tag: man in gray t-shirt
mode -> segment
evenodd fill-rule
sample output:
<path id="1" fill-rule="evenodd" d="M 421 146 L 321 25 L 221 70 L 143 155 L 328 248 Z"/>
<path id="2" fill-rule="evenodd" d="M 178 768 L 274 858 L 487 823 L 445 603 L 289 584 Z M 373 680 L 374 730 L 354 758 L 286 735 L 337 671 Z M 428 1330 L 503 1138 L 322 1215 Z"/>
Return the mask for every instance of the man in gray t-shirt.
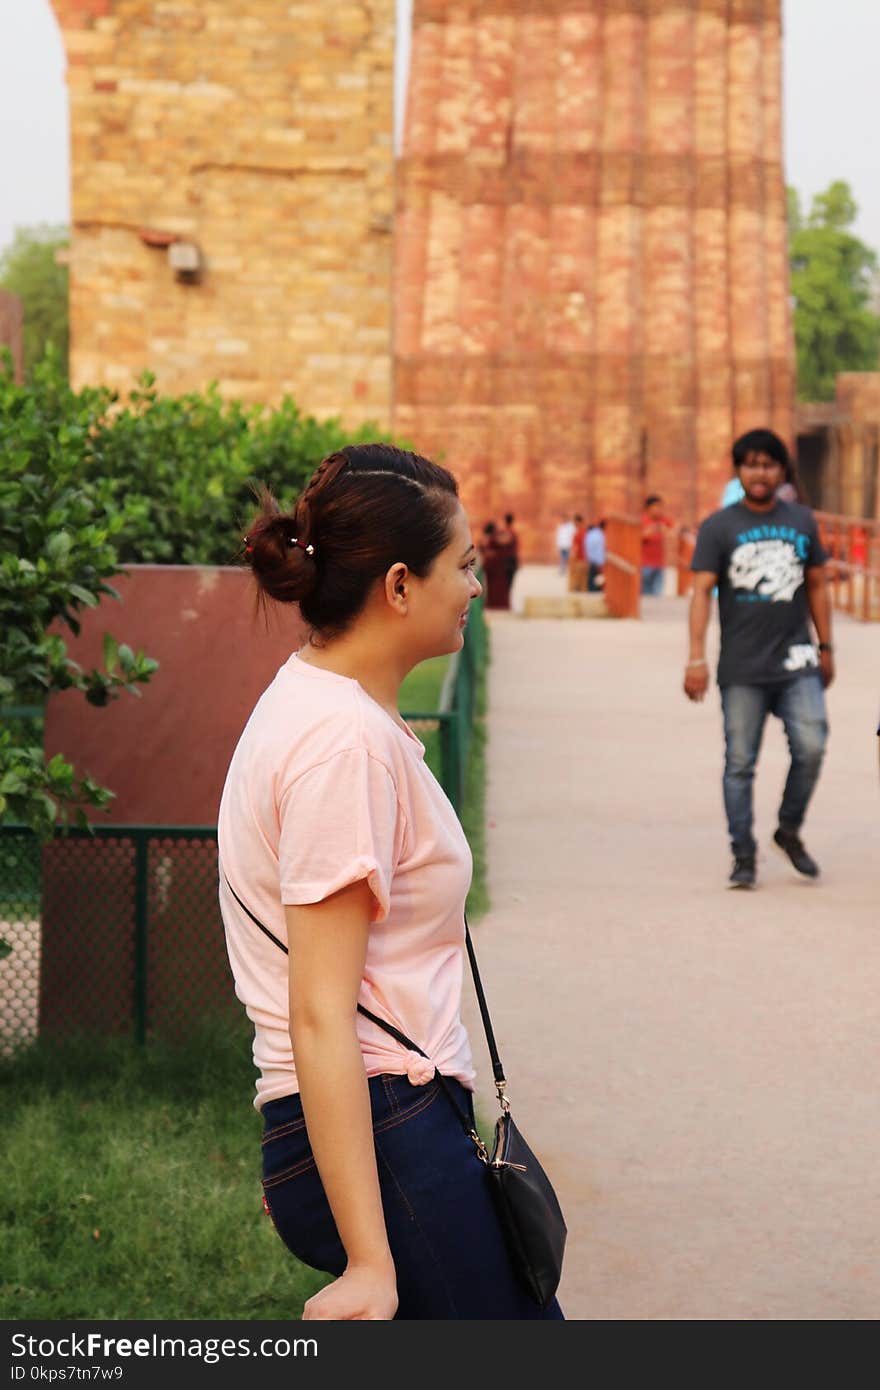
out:
<path id="1" fill-rule="evenodd" d="M 713 589 L 718 590 L 721 648 L 717 677 L 721 693 L 726 751 L 723 790 L 734 863 L 728 886 L 754 888 L 756 845 L 753 833 L 752 795 L 754 772 L 766 717 L 773 713 L 783 722 L 791 751 L 791 763 L 773 841 L 802 875 L 817 878 L 819 870 L 798 836 L 821 767 L 827 735 L 824 689 L 834 676 L 831 640 L 831 612 L 824 569 L 826 558 L 810 508 L 776 499 L 776 489 L 785 476 L 788 458 L 784 443 L 769 430 L 752 430 L 733 446 L 734 466 L 745 490 L 742 500 L 711 515 L 700 528 L 691 565 L 694 587 L 689 619 L 690 651 L 683 688 L 691 701 L 704 699 L 710 678 L 704 652 Z M 814 646 L 810 623 L 818 636 Z"/>

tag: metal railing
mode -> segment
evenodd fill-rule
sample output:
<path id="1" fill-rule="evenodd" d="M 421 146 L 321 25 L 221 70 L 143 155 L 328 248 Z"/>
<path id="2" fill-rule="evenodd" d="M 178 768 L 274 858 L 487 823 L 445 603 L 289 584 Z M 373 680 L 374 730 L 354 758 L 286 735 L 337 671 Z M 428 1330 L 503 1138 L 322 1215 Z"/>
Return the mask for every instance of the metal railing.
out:
<path id="1" fill-rule="evenodd" d="M 677 577 L 676 592 L 679 597 L 686 596 L 690 592 L 692 585 L 692 578 L 691 565 L 696 542 L 696 531 L 690 527 L 682 526 L 678 531 L 676 543 L 676 563 Z"/>
<path id="2" fill-rule="evenodd" d="M 828 571 L 833 605 L 861 621 L 880 621 L 880 521 L 816 511 L 816 516 L 821 539 L 829 555 Z"/>

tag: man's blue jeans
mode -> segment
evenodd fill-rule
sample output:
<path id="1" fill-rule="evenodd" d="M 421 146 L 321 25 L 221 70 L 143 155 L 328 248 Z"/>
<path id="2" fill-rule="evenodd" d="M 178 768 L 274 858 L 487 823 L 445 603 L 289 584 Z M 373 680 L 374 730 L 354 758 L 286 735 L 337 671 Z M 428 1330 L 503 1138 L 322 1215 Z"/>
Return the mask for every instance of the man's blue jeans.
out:
<path id="1" fill-rule="evenodd" d="M 753 832 L 753 786 L 754 772 L 767 716 L 772 713 L 783 722 L 791 755 L 791 763 L 779 811 L 779 827 L 797 833 L 803 821 L 820 773 L 828 731 L 824 692 L 819 673 L 811 673 L 782 683 L 767 685 L 730 685 L 721 689 L 726 752 L 723 782 L 724 799 L 732 850 L 735 856 L 755 855 L 756 845 Z"/>
<path id="2" fill-rule="evenodd" d="M 641 566 L 641 595 L 659 596 L 663 594 L 664 571 L 663 567 Z"/>

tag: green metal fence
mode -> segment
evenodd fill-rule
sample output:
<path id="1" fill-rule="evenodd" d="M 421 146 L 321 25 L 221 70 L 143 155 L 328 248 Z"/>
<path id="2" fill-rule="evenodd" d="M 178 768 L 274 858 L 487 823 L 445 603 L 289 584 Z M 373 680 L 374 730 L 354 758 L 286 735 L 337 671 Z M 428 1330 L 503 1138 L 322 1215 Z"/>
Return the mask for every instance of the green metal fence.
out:
<path id="1" fill-rule="evenodd" d="M 0 963 L 0 1056 L 40 1036 L 64 1039 L 81 1035 L 122 1035 L 143 1042 L 150 1036 L 183 1042 L 205 1019 L 239 1020 L 241 1009 L 234 996 L 219 913 L 216 827 L 108 826 L 60 832 L 44 846 L 25 828 L 0 825 L 0 937 L 13 949 Z M 465 645 L 450 663 L 438 710 L 404 715 L 422 729 L 440 730 L 440 779 L 457 812 L 461 811 L 479 675 L 488 647 L 480 603 L 472 607 Z"/>
<path id="2" fill-rule="evenodd" d="M 7 1052 L 37 1037 L 68 1038 L 75 1035 L 127 1035 L 144 1042 L 148 1034 L 183 1040 L 207 1015 L 235 1018 L 240 1011 L 235 1003 L 219 920 L 216 827 L 100 827 L 91 832 L 71 829 L 41 847 L 29 831 L 0 826 L 0 935 L 13 949 L 0 964 L 0 1051 Z"/>

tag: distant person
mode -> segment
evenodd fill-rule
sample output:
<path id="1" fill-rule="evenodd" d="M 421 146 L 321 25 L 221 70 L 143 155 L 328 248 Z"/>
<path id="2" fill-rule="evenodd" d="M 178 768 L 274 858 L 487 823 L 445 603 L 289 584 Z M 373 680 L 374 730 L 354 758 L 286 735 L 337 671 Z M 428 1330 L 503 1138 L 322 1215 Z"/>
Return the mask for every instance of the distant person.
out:
<path id="1" fill-rule="evenodd" d="M 781 484 L 776 494 L 778 500 L 786 502 L 796 502 L 798 499 L 797 490 L 793 483 L 788 480 L 784 480 Z"/>
<path id="2" fill-rule="evenodd" d="M 587 587 L 587 564 L 585 550 L 585 543 L 587 527 L 582 515 L 578 512 L 574 517 L 575 525 L 568 568 L 568 592 L 585 592 Z"/>
<path id="3" fill-rule="evenodd" d="M 559 563 L 559 574 L 564 575 L 567 570 L 576 523 L 572 518 L 564 516 L 556 528 L 555 541 Z"/>
<path id="4" fill-rule="evenodd" d="M 855 567 L 864 567 L 868 557 L 868 537 L 864 526 L 852 526 L 850 534 L 849 563 Z"/>
<path id="5" fill-rule="evenodd" d="M 585 551 L 588 569 L 587 578 L 587 592 L 599 592 L 604 586 L 604 568 L 606 560 L 606 543 L 605 532 L 606 522 L 601 520 L 590 527 L 586 533 L 585 542 Z"/>
<path id="6" fill-rule="evenodd" d="M 509 512 L 504 515 L 503 525 L 497 530 L 497 542 L 505 548 L 506 568 L 509 584 L 512 588 L 512 583 L 519 566 L 519 543 L 518 534 L 515 528 L 515 519 L 513 514 Z"/>
<path id="7" fill-rule="evenodd" d="M 810 508 L 779 500 L 777 490 L 784 478 L 788 456 L 784 443 L 769 430 L 754 430 L 739 438 L 733 446 L 733 461 L 744 488 L 744 500 L 714 512 L 700 527 L 691 566 L 694 580 L 689 622 L 690 654 L 685 670 L 684 691 L 690 700 L 702 701 L 710 684 L 705 645 L 713 589 L 718 586 L 721 647 L 717 679 L 720 688 L 726 753 L 722 789 L 734 862 L 728 885 L 735 889 L 752 889 L 756 881 L 756 843 L 753 831 L 753 778 L 767 715 L 773 714 L 783 722 L 792 758 L 772 841 L 801 875 L 816 879 L 820 869 L 803 845 L 800 830 L 821 769 L 827 736 L 824 690 L 834 678 L 830 604 L 824 567 L 826 558 Z"/>
<path id="8" fill-rule="evenodd" d="M 797 471 L 795 461 L 788 457 L 784 478 L 776 493 L 777 498 L 782 501 L 793 502 L 809 505 Z"/>
<path id="9" fill-rule="evenodd" d="M 479 551 L 485 582 L 485 605 L 487 609 L 508 609 L 510 605 L 510 584 L 507 573 L 507 548 L 499 543 L 496 523 L 490 520 L 484 525 L 479 545 Z"/>
<path id="10" fill-rule="evenodd" d="M 645 499 L 641 521 L 641 595 L 662 595 L 665 564 L 665 534 L 673 525 L 672 520 L 665 514 L 662 497 L 654 493 Z"/>

